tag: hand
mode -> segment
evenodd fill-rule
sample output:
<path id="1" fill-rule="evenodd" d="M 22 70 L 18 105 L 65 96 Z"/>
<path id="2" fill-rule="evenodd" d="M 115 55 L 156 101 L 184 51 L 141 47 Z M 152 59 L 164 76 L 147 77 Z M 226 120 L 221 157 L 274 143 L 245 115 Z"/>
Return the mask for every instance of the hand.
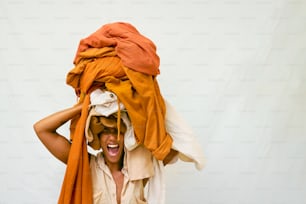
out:
<path id="1" fill-rule="evenodd" d="M 179 152 L 173 149 L 170 150 L 170 151 L 163 161 L 163 164 L 166 165 L 173 160 L 174 156 L 175 158 Z"/>

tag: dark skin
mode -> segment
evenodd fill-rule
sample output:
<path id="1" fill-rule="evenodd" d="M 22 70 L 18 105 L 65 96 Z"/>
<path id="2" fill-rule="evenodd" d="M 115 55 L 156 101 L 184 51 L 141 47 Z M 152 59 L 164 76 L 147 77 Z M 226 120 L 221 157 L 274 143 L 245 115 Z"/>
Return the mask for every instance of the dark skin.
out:
<path id="1" fill-rule="evenodd" d="M 78 104 L 70 108 L 68 108 L 50 115 L 42 119 L 34 124 L 34 129 L 38 137 L 44 145 L 51 153 L 51 154 L 64 163 L 67 164 L 68 159 L 71 145 L 70 141 L 65 137 L 57 133 L 57 129 L 67 122 L 74 118 L 76 116 L 81 113 L 82 108 L 82 104 Z M 122 160 L 123 154 L 123 150 L 120 154 L 119 159 L 112 157 L 106 157 L 106 163 L 111 171 L 116 184 L 117 190 L 117 198 L 119 198 L 118 203 L 120 203 L 120 195 L 122 187 L 123 180 L 123 176 L 121 172 L 122 166 Z M 107 133 L 103 133 L 99 137 L 102 148 L 107 136 L 107 142 L 114 144 L 114 137 L 117 141 L 117 135 L 116 130 L 112 131 L 108 131 Z M 162 162 L 166 165 L 179 153 L 171 148 L 169 153 Z M 123 141 L 124 137 L 121 133 L 120 140 Z M 146 181 L 143 182 L 146 183 Z"/>

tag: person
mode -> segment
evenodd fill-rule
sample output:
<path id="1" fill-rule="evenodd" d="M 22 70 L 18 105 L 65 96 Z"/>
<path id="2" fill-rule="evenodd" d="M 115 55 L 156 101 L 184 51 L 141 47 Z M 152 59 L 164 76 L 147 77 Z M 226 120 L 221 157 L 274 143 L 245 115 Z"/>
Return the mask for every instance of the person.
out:
<path id="1" fill-rule="evenodd" d="M 157 80 L 157 76 L 160 72 L 159 68 L 160 60 L 156 52 L 156 46 L 151 40 L 141 34 L 133 25 L 123 22 L 117 22 L 104 25 L 95 32 L 80 41 L 74 60 L 74 68 L 68 72 L 65 82 L 73 88 L 78 98 L 77 105 L 52 114 L 35 123 L 34 128 L 36 133 L 41 141 L 54 156 L 67 165 L 58 204 L 105 203 L 137 203 L 164 204 L 164 166 L 170 163 L 174 163 L 179 159 L 188 162 L 194 162 L 198 170 L 202 169 L 204 162 L 200 146 L 190 129 L 161 94 Z M 57 129 L 70 120 L 70 140 L 58 133 Z M 102 152 L 92 155 L 88 153 L 87 145 L 96 150 L 102 148 Z M 106 107 L 114 107 L 110 115 Z M 94 93 L 99 89 L 104 90 L 100 93 Z M 93 111 L 99 112 L 98 116 Z M 124 113 L 128 115 L 127 120 Z M 124 110 L 119 105 L 124 106 Z"/>
<path id="2" fill-rule="evenodd" d="M 120 137 L 118 138 L 117 120 L 110 116 L 108 117 L 102 117 L 107 121 L 102 123 L 104 127 L 103 130 L 98 136 L 100 145 L 103 151 L 96 156 L 94 156 L 89 154 L 91 173 L 94 179 L 99 178 L 104 181 L 97 181 L 102 186 L 94 187 L 95 188 L 104 187 L 103 192 L 104 192 L 103 197 L 94 198 L 95 203 L 105 203 L 109 204 L 114 203 L 122 203 L 121 200 L 124 199 L 125 203 L 146 203 L 146 199 L 144 197 L 144 188 L 147 181 L 146 179 L 134 181 L 129 181 L 128 172 L 124 167 L 124 163 L 123 161 L 125 152 L 124 147 L 124 138 L 123 136 L 126 130 L 124 126 L 120 128 Z M 66 164 L 68 159 L 71 145 L 71 142 L 64 136 L 58 133 L 57 129 L 81 113 L 82 108 L 82 104 L 78 104 L 74 106 L 54 113 L 40 120 L 34 124 L 34 129 L 38 137 L 43 144 L 57 159 Z M 163 162 L 165 166 L 178 153 L 173 149 L 166 157 Z M 102 170 L 98 176 L 94 169 L 100 164 L 102 166 Z M 103 160 L 98 164 L 95 161 L 97 157 Z M 111 187 L 115 185 L 115 189 Z"/>

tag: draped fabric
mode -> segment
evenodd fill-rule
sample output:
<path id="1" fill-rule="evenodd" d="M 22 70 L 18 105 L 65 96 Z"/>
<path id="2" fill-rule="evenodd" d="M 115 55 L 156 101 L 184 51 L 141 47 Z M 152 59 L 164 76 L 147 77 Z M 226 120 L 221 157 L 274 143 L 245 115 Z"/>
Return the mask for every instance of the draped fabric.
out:
<path id="1" fill-rule="evenodd" d="M 80 96 L 79 103 L 83 103 L 83 107 L 81 115 L 73 119 L 70 126 L 72 143 L 68 161 L 67 168 L 62 187 L 59 203 L 92 203 L 92 189 L 86 143 L 84 132 L 86 120 L 88 113 L 89 97 L 89 93 L 97 87 L 103 87 L 115 93 L 126 108 L 134 128 L 137 143 L 143 145 L 159 160 L 163 160 L 170 151 L 172 144 L 172 139 L 166 131 L 165 124 L 165 104 L 160 92 L 156 76 L 159 72 L 159 58 L 156 53 L 156 49 L 154 44 L 150 40 L 139 34 L 135 28 L 129 24 L 123 23 L 115 23 L 104 26 L 86 39 L 81 40 L 74 62 L 75 66 L 67 75 L 66 82 L 73 87 Z"/>

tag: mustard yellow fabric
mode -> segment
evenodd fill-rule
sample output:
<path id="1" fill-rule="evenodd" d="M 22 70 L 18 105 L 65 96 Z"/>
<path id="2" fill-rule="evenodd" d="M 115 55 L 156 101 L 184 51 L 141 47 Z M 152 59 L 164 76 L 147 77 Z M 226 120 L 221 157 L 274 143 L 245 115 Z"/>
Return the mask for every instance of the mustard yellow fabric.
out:
<path id="1" fill-rule="evenodd" d="M 93 204 L 112 204 L 117 203 L 116 194 L 116 185 L 110 171 L 106 165 L 103 157 L 100 153 L 96 156 L 92 155 L 90 159 L 91 173 L 93 180 Z M 129 168 L 125 165 L 121 171 L 124 176 L 123 188 L 121 196 L 121 204 L 146 204 L 144 197 L 144 185 L 143 179 L 135 180 L 131 180 L 128 172 Z M 136 150 L 140 153 L 137 154 L 143 153 L 142 151 Z"/>

